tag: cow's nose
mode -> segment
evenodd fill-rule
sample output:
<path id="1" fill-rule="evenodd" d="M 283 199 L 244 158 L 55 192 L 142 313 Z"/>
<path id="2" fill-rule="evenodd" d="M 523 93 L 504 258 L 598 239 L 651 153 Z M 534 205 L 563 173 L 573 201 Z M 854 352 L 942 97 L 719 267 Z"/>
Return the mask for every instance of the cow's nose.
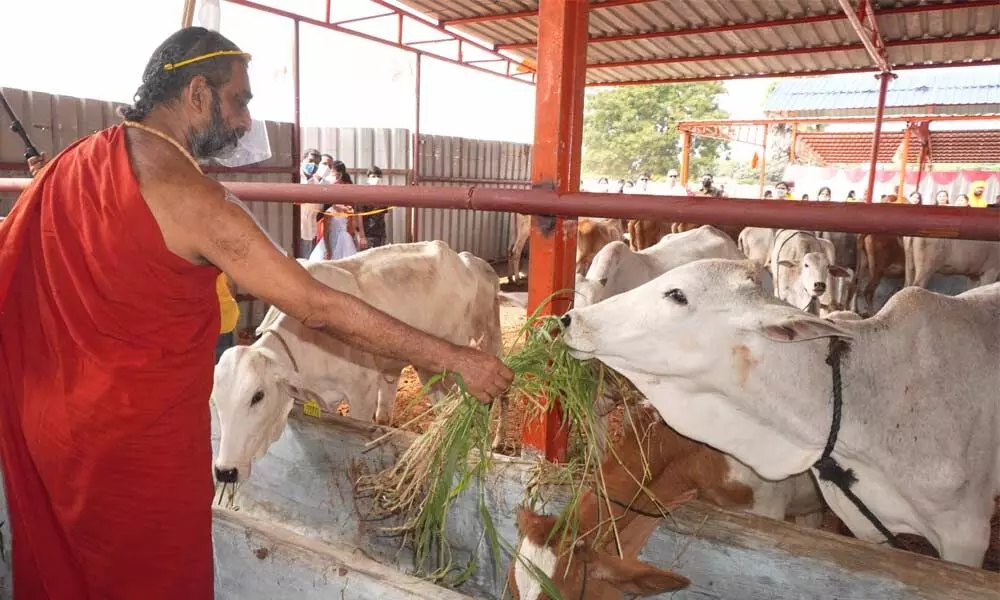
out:
<path id="1" fill-rule="evenodd" d="M 822 282 L 818 282 L 814 284 L 814 291 L 817 293 L 823 293 L 825 292 L 827 287 L 826 283 Z"/>
<path id="2" fill-rule="evenodd" d="M 224 469 L 214 468 L 216 480 L 221 483 L 236 483 L 238 480 L 238 469 L 236 468 Z"/>
<path id="3" fill-rule="evenodd" d="M 565 313 L 560 319 L 561 324 L 564 328 L 568 328 L 571 324 L 571 317 L 569 313 Z"/>

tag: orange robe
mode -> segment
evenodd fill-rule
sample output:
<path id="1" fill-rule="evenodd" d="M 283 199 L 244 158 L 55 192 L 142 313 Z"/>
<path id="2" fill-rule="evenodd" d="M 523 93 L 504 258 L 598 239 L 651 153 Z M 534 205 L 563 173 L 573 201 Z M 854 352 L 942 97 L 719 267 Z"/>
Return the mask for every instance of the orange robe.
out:
<path id="1" fill-rule="evenodd" d="M 193 265 L 168 250 L 131 169 L 122 125 L 82 139 L 55 158 L 22 195 L 0 229 L 0 447 L 12 532 L 14 584 L 18 600 L 163 599 L 199 600 L 213 597 L 212 502 L 209 396 L 213 382 L 214 349 L 220 327 L 215 267 Z"/>

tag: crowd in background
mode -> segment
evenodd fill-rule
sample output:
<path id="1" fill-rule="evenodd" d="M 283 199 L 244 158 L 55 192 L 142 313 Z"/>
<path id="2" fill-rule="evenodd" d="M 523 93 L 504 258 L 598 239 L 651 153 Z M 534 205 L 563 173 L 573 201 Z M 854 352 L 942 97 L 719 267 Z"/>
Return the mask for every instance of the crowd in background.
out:
<path id="1" fill-rule="evenodd" d="M 342 204 L 302 204 L 300 227 L 301 240 L 300 255 L 311 260 L 329 260 L 346 258 L 355 254 L 359 251 L 387 244 L 386 236 L 385 209 L 362 205 L 355 206 Z M 301 183 L 321 185 L 350 185 L 354 183 L 345 163 L 315 149 L 308 149 L 303 157 L 301 165 Z M 367 172 L 367 184 L 378 185 L 382 183 L 383 171 L 377 166 L 372 166 Z"/>
<path id="2" fill-rule="evenodd" d="M 877 198 L 873 198 L 873 203 L 889 203 L 934 206 L 983 207 L 1000 208 L 1000 194 L 991 198 L 986 195 L 987 185 L 986 181 L 976 181 L 969 186 L 967 192 L 959 194 L 952 198 L 947 190 L 941 189 L 932 195 L 925 196 L 919 191 L 915 190 L 904 198 L 894 194 L 882 194 Z M 844 198 L 833 198 L 831 188 L 826 186 L 820 188 L 814 199 L 806 193 L 797 198 L 791 192 L 792 185 L 787 182 L 779 182 L 773 190 L 767 189 L 763 194 L 762 199 L 782 199 L 806 201 L 837 202 L 862 202 L 866 199 L 863 196 L 859 198 L 854 190 L 850 190 Z"/>

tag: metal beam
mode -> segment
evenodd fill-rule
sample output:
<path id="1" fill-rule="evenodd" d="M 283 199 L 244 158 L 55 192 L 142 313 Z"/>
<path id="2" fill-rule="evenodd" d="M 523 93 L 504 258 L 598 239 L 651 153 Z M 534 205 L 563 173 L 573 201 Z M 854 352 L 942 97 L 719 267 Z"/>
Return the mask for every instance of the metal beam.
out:
<path id="1" fill-rule="evenodd" d="M 230 3 L 298 21 L 307 24 L 352 36 L 379 44 L 419 54 L 426 55 L 443 62 L 465 67 L 491 75 L 531 85 L 533 81 L 521 79 L 496 71 L 446 57 L 420 50 L 405 44 L 399 38 L 395 41 L 389 40 L 316 19 L 268 6 L 249 0 L 223 0 Z M 493 49 L 484 46 L 466 38 L 461 38 L 465 43 L 470 44 L 498 58 L 529 70 L 530 68 L 517 60 L 500 54 Z M 399 11 L 393 5 L 385 4 L 385 7 L 393 10 L 399 14 L 400 24 L 405 16 L 412 16 Z M 423 25 L 435 27 L 422 19 L 417 19 Z M 445 32 L 458 39 L 457 35 L 451 32 Z M 377 0 L 370 0 L 377 3 Z"/>
<path id="2" fill-rule="evenodd" d="M 878 33 L 871 7 L 870 0 L 860 0 L 862 12 L 870 22 L 871 30 L 865 28 L 851 4 L 851 0 L 838 0 L 843 12 L 864 46 L 875 65 L 882 74 L 891 71 L 884 43 Z"/>
<path id="3" fill-rule="evenodd" d="M 675 126 L 681 131 L 688 130 L 698 127 L 751 126 L 785 124 L 838 124 L 871 123 L 872 117 L 868 116 L 848 116 L 846 117 L 780 117 L 760 119 L 700 120 L 678 121 Z M 931 114 L 929 115 L 890 115 L 883 118 L 883 122 L 919 122 L 942 121 L 965 121 L 1000 120 L 1000 114 Z"/>
<path id="4" fill-rule="evenodd" d="M 866 203 L 872 203 L 876 170 L 883 118 L 883 114 L 889 81 L 897 76 L 884 72 L 876 76 L 880 79 L 880 88 L 878 101 L 875 118 L 875 128 L 872 141 L 872 149 L 869 167 L 868 179 L 864 201 Z"/>
<path id="5" fill-rule="evenodd" d="M 757 51 L 738 53 L 666 57 L 598 63 L 591 63 L 587 64 L 587 69 L 600 69 L 630 67 L 699 62 L 707 62 L 790 56 L 808 54 L 828 54 L 832 52 L 845 52 L 866 50 L 867 46 L 862 43 L 843 44 L 775 50 Z M 960 42 L 995 41 L 997 36 L 988 34 L 935 39 L 921 39 L 895 40 L 883 43 L 886 48 L 953 43 Z"/>
<path id="6" fill-rule="evenodd" d="M 900 206 L 895 205 L 812 202 L 779 202 L 749 199 L 572 192 L 564 193 L 543 189 L 520 190 L 476 187 L 388 186 L 309 186 L 287 183 L 221 182 L 242 200 L 284 203 L 330 203 L 473 210 L 530 214 L 548 214 L 570 217 L 580 216 L 661 220 L 705 224 L 739 225 L 793 229 L 1000 241 L 1000 220 L 993 211 L 970 207 Z M 0 179 L 0 192 L 21 192 L 33 180 L 23 179 Z"/>
<path id="7" fill-rule="evenodd" d="M 605 81 L 588 83 L 588 87 L 610 87 L 634 85 L 644 85 L 694 83 L 700 82 L 768 78 L 806 77 L 821 76 L 848 73 L 868 73 L 877 72 L 877 68 L 848 68 L 812 70 L 782 73 L 763 73 L 720 75 L 674 78 L 666 78 L 620 81 Z M 948 63 L 917 64 L 909 65 L 895 65 L 892 70 L 897 71 L 992 65 L 1000 64 L 997 59 L 987 59 Z"/>
<path id="8" fill-rule="evenodd" d="M 707 34 L 728 33 L 750 30 L 841 21 L 848 18 L 842 11 L 828 14 L 805 16 L 763 21 L 662 31 L 642 32 L 591 37 L 588 43 L 593 44 L 688 36 L 699 36 Z M 875 17 L 914 14 L 928 12 L 941 12 L 962 9 L 991 8 L 996 6 L 996 0 L 970 0 L 966 2 L 956 2 L 945 4 L 916 5 L 878 9 L 874 11 Z M 515 50 L 532 49 L 536 47 L 536 42 L 520 42 L 498 45 L 497 50 Z"/>
<path id="9" fill-rule="evenodd" d="M 471 16 L 445 20 L 441 21 L 441 26 L 456 26 L 495 21 L 508 20 L 531 17 L 538 17 L 539 10 L 524 10 L 513 12 Z M 609 0 L 602 2 L 590 2 L 586 10 L 591 10 L 611 8 L 621 6 L 651 3 L 659 0 Z"/>
<path id="10" fill-rule="evenodd" d="M 532 156 L 532 184 L 537 189 L 549 190 L 556 195 L 579 191 L 580 181 L 588 12 L 586 3 L 579 0 L 545 0 L 540 4 L 539 21 L 540 54 L 538 59 L 539 77 L 536 92 L 535 135 Z M 529 273 L 528 314 L 559 315 L 569 309 L 575 282 L 576 224 L 559 217 L 531 216 Z M 538 398 L 548 409 L 525 421 L 522 440 L 522 456 L 540 455 L 551 461 L 564 462 L 567 458 L 568 436 L 558 398 Z M 536 215 L 544 211 L 531 210 Z"/>
<path id="11" fill-rule="evenodd" d="M 906 175 L 909 149 L 910 145 L 911 131 L 911 127 L 908 123 L 904 132 L 903 139 L 900 147 L 901 151 L 900 164 L 899 182 L 897 194 L 898 198 L 905 198 Z"/>

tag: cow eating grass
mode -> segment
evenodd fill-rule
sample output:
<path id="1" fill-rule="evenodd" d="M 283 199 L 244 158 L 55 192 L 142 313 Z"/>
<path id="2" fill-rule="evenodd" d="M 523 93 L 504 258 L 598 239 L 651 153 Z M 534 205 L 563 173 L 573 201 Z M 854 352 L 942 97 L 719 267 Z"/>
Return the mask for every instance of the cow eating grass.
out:
<path id="1" fill-rule="evenodd" d="M 388 424 L 401 372 L 406 365 L 369 354 L 293 319 L 272 307 L 258 330 L 260 337 L 253 345 L 230 348 L 222 356 L 216 368 L 212 398 L 219 417 L 220 439 L 215 465 L 216 480 L 223 483 L 239 483 L 248 477 L 252 460 L 260 458 L 281 435 L 295 400 L 314 400 L 332 413 L 344 400 L 350 404 L 351 418 Z M 359 297 L 375 307 L 419 329 L 460 345 L 474 344 L 485 351 L 500 355 L 501 343 L 497 276 L 488 263 L 466 252 L 457 253 L 440 241 L 379 247 L 342 260 L 304 263 L 311 275 L 332 288 Z M 501 414 L 494 445 L 503 443 L 506 402 L 499 402 Z M 441 388 L 432 388 L 432 399 L 442 396 Z M 434 373 L 420 373 L 426 383 Z"/>
<path id="2" fill-rule="evenodd" d="M 1000 379 L 1000 283 L 981 287 L 952 298 L 912 287 L 897 293 L 876 316 L 863 320 L 820 319 L 782 302 L 762 290 L 760 265 L 752 262 L 708 259 L 681 266 L 640 287 L 590 307 L 570 311 L 564 316 L 565 342 L 577 359 L 597 358 L 627 377 L 677 432 L 716 447 L 774 481 L 817 468 L 834 426 L 830 337 L 849 341 L 849 351 L 839 360 L 843 406 L 832 457 L 858 477 L 852 490 L 890 532 L 919 534 L 931 541 L 943 559 L 979 568 L 988 545 L 994 498 L 1000 494 Z M 857 537 L 876 543 L 885 539 L 837 487 L 825 481 L 819 486 L 828 504 Z"/>

